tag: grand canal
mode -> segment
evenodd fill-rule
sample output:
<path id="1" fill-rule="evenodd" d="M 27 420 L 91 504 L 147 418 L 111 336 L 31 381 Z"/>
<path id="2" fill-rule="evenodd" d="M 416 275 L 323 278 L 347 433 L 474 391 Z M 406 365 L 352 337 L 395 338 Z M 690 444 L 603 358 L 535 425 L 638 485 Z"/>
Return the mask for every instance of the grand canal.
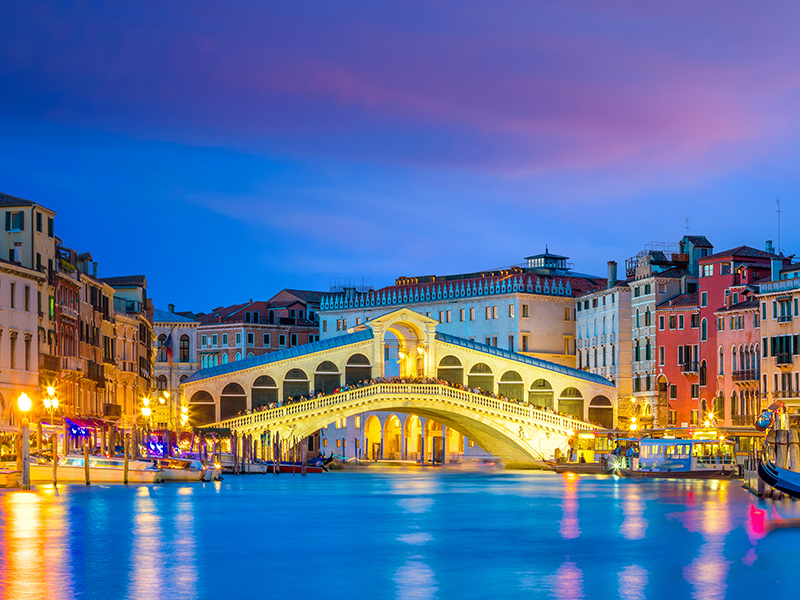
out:
<path id="1" fill-rule="evenodd" d="M 450 472 L 441 470 L 337 472 L 303 478 L 299 475 L 228 477 L 222 482 L 192 485 L 132 486 L 67 486 L 1 494 L 0 597 L 9 599 L 48 598 L 389 598 L 412 599 L 445 598 L 741 598 L 797 592 L 800 586 L 800 530 L 781 529 L 765 535 L 763 519 L 799 517 L 800 503 L 758 501 L 734 482 L 643 482 L 604 477 L 583 477 L 571 481 L 559 474 L 520 472 Z"/>

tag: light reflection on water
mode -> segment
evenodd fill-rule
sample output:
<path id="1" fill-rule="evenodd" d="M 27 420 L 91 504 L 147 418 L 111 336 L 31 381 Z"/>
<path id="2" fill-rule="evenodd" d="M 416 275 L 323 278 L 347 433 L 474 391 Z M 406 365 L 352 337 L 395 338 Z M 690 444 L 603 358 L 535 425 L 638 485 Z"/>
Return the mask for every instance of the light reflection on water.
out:
<path id="1" fill-rule="evenodd" d="M 304 477 L 291 475 L 231 477 L 218 484 L 139 486 L 62 486 L 57 494 L 50 487 L 31 492 L 0 492 L 0 599 L 134 598 L 307 597 L 391 599 L 552 598 L 567 600 L 582 598 L 675 598 L 718 599 L 793 592 L 800 584 L 800 575 L 781 566 L 800 563 L 800 531 L 788 530 L 766 533 L 765 522 L 776 517 L 799 517 L 800 506 L 787 502 L 772 504 L 747 495 L 736 482 L 682 482 L 634 481 L 588 476 L 568 479 L 556 474 L 507 472 L 463 474 L 431 469 L 417 472 L 346 472 Z"/>

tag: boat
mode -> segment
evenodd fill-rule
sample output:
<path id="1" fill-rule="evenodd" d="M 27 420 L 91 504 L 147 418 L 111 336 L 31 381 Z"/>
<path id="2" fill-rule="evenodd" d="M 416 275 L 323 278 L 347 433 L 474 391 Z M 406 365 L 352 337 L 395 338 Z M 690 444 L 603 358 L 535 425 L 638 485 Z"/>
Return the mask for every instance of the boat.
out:
<path id="1" fill-rule="evenodd" d="M 615 474 L 635 478 L 654 478 L 675 479 L 680 478 L 703 479 L 726 479 L 736 477 L 740 474 L 733 455 L 733 443 L 724 440 L 679 439 L 669 438 L 641 439 L 638 445 L 638 455 L 632 453 L 628 456 L 619 456 L 612 463 Z"/>
<path id="2" fill-rule="evenodd" d="M 303 469 L 303 464 L 299 461 L 295 462 L 287 461 L 281 461 L 278 463 L 278 473 L 301 473 Z M 306 473 L 320 473 L 328 471 L 327 467 L 323 464 L 317 464 L 317 461 L 307 461 L 306 468 Z M 264 461 L 268 473 L 272 473 L 275 472 L 276 461 Z"/>
<path id="3" fill-rule="evenodd" d="M 89 476 L 90 482 L 115 482 L 122 483 L 124 479 L 124 459 L 120 457 L 89 456 Z M 61 483 L 85 483 L 85 474 L 84 455 L 68 455 L 60 459 L 57 469 L 57 481 Z M 157 467 L 153 467 L 153 460 L 144 460 L 130 459 L 128 466 L 128 483 L 160 483 L 163 479 L 163 471 Z M 52 463 L 30 464 L 31 482 L 52 482 L 53 476 L 53 468 Z"/>
<path id="4" fill-rule="evenodd" d="M 758 474 L 765 483 L 776 489 L 785 493 L 791 497 L 796 499 L 800 499 L 800 473 L 788 470 L 777 466 L 771 461 L 759 457 L 757 465 Z"/>
<path id="5" fill-rule="evenodd" d="M 163 471 L 163 481 L 200 481 L 205 480 L 206 473 L 206 469 L 200 460 L 193 459 L 170 457 L 153 459 L 155 464 Z"/>

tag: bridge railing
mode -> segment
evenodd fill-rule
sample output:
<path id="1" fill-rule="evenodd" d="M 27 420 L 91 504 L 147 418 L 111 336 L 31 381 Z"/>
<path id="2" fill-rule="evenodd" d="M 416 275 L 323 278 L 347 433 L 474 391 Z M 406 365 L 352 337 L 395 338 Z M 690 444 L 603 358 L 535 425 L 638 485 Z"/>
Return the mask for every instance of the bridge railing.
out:
<path id="1" fill-rule="evenodd" d="M 520 417 L 548 426 L 574 431 L 591 429 L 595 427 L 579 420 L 532 407 L 455 388 L 438 384 L 421 384 L 379 383 L 304 401 L 235 417 L 219 422 L 218 427 L 238 429 L 272 421 L 279 421 L 295 415 L 318 412 L 322 409 L 344 405 L 376 396 L 381 397 L 404 395 L 421 395 L 429 397 L 442 397 L 479 408 L 491 410 L 498 413 Z"/>

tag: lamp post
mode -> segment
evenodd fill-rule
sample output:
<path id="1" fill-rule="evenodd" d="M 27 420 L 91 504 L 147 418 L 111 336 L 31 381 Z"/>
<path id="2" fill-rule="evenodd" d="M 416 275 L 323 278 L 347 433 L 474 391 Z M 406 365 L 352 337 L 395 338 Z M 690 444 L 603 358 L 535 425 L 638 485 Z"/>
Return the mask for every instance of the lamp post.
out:
<path id="1" fill-rule="evenodd" d="M 45 407 L 48 411 L 50 416 L 50 424 L 53 428 L 53 421 L 54 411 L 59 407 L 59 402 L 55 395 L 55 390 L 51 385 L 46 388 L 47 395 L 43 400 Z M 53 486 L 57 486 L 57 469 L 58 455 L 57 451 L 58 447 L 57 433 L 52 433 L 52 450 L 53 472 Z"/>
<path id="2" fill-rule="evenodd" d="M 18 399 L 18 407 L 23 416 L 21 426 L 21 438 L 22 442 L 21 453 L 22 486 L 24 490 L 30 490 L 30 459 L 29 436 L 29 423 L 27 413 L 32 409 L 32 400 L 23 392 Z"/>

